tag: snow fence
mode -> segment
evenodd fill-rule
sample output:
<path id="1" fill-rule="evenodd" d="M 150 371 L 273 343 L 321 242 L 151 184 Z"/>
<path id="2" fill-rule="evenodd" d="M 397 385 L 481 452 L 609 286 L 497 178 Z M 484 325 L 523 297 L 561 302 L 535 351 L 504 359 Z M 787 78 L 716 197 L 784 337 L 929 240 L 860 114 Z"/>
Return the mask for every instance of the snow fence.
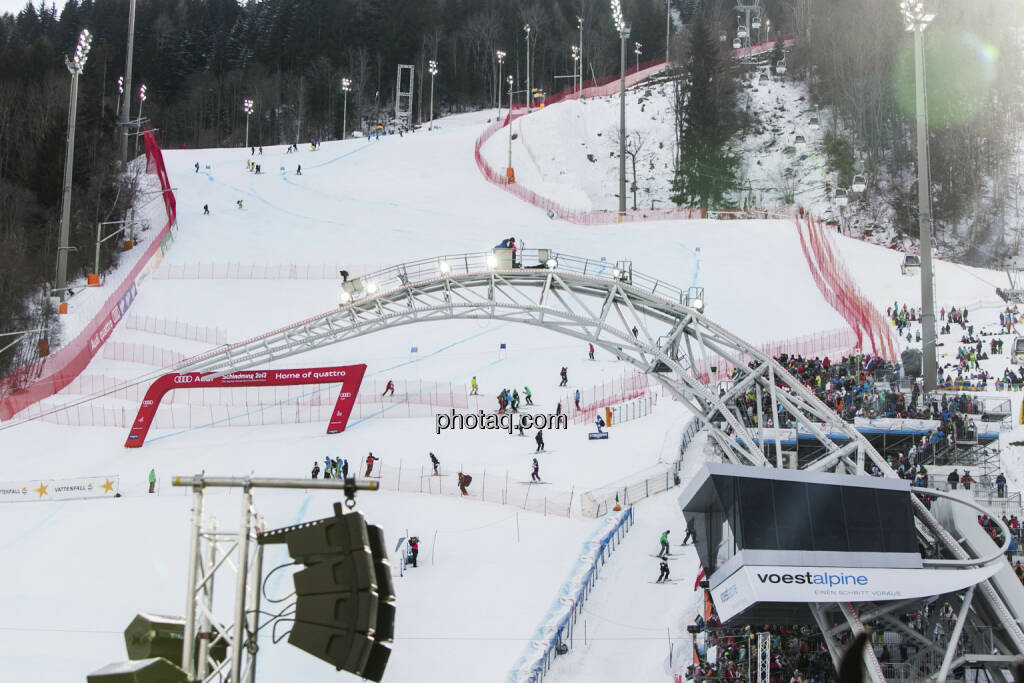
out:
<path id="1" fill-rule="evenodd" d="M 557 654 L 566 652 L 573 644 L 574 629 L 585 602 L 596 583 L 600 570 L 617 547 L 634 522 L 633 508 L 628 508 L 609 517 L 592 539 L 584 543 L 577 565 L 569 577 L 559 590 L 559 594 L 524 653 L 507 679 L 507 683 L 540 683 L 550 669 Z"/>
<path id="2" fill-rule="evenodd" d="M 7 420 L 26 408 L 58 392 L 83 372 L 130 307 L 137 293 L 138 285 L 161 264 L 164 254 L 174 240 L 176 221 L 176 201 L 168 178 L 161 151 L 151 132 L 145 132 L 144 139 L 148 173 L 155 174 L 159 180 L 167 220 L 122 282 L 112 292 L 97 314 L 74 339 L 54 353 L 14 372 L 0 380 L 0 420 Z"/>

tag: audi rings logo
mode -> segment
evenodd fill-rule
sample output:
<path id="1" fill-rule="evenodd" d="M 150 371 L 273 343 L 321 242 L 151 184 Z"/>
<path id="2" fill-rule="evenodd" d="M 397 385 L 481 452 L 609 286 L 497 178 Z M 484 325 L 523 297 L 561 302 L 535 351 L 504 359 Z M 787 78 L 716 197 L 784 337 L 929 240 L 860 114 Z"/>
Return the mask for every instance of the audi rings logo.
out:
<path id="1" fill-rule="evenodd" d="M 196 379 L 192 376 L 186 375 L 179 375 L 174 378 L 174 384 L 185 384 L 192 383 Z"/>

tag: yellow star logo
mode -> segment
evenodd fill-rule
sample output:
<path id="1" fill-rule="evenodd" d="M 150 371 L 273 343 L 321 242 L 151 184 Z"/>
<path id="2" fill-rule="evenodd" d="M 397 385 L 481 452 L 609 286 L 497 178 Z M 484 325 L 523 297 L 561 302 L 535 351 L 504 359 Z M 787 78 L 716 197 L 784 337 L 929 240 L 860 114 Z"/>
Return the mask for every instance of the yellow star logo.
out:
<path id="1" fill-rule="evenodd" d="M 113 480 L 105 480 L 105 483 L 101 485 L 101 488 L 104 489 L 105 493 L 111 493 L 113 489 Z"/>
<path id="2" fill-rule="evenodd" d="M 33 491 L 38 493 L 40 498 L 48 494 L 46 484 L 40 483 L 39 487 Z"/>

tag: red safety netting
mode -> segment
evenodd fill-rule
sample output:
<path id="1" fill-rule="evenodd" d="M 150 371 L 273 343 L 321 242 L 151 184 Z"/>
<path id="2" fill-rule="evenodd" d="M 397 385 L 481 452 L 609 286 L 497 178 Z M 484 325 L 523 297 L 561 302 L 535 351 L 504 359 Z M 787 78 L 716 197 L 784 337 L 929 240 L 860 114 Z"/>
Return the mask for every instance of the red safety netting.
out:
<path id="1" fill-rule="evenodd" d="M 830 238 L 821 221 L 801 213 L 795 219 L 803 252 L 816 285 L 828 303 L 845 318 L 857 337 L 857 347 L 866 351 L 869 345 L 872 353 L 889 360 L 897 360 L 897 347 L 889 325 L 883 316 L 857 288 L 856 283 L 835 251 Z"/>
<path id="2" fill-rule="evenodd" d="M 144 136 L 147 161 L 147 172 L 156 174 L 160 182 L 167 220 L 125 279 L 112 293 L 96 315 L 73 340 L 47 357 L 11 373 L 0 382 L 0 420 L 9 419 L 21 410 L 61 390 L 83 371 L 109 336 L 135 297 L 138 279 L 153 259 L 162 259 L 162 249 L 176 217 L 176 205 L 160 150 L 151 132 L 146 132 Z"/>
<path id="3" fill-rule="evenodd" d="M 545 210 L 552 216 L 576 224 L 589 225 L 650 220 L 671 220 L 707 218 L 706 210 L 699 207 L 676 207 L 660 209 L 641 209 L 629 210 L 620 216 L 617 210 L 583 210 L 571 209 L 537 193 L 517 182 L 509 182 L 505 170 L 494 169 L 481 154 L 482 146 L 498 131 L 515 119 L 527 114 L 525 104 L 512 107 L 503 120 L 499 120 L 489 126 L 476 141 L 474 154 L 476 163 L 482 175 L 490 182 L 501 187 L 521 200 Z M 620 92 L 620 74 L 613 74 L 596 80 L 582 91 L 571 87 L 544 98 L 544 106 L 580 97 L 587 98 L 607 96 Z M 665 60 L 652 60 L 627 69 L 625 80 L 627 88 L 665 70 Z M 762 54 L 773 49 L 773 42 L 755 44 L 748 49 L 734 50 L 725 53 L 731 57 Z M 787 38 L 786 45 L 791 46 L 794 42 Z"/>

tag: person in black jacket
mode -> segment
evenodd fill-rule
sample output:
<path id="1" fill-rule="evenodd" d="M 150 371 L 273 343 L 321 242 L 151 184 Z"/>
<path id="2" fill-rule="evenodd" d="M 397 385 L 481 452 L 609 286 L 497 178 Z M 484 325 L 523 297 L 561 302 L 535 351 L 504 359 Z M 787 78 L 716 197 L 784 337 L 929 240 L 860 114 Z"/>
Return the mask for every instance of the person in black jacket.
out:
<path id="1" fill-rule="evenodd" d="M 960 480 L 959 474 L 955 468 L 947 477 L 947 481 L 950 490 L 956 490 Z"/>

